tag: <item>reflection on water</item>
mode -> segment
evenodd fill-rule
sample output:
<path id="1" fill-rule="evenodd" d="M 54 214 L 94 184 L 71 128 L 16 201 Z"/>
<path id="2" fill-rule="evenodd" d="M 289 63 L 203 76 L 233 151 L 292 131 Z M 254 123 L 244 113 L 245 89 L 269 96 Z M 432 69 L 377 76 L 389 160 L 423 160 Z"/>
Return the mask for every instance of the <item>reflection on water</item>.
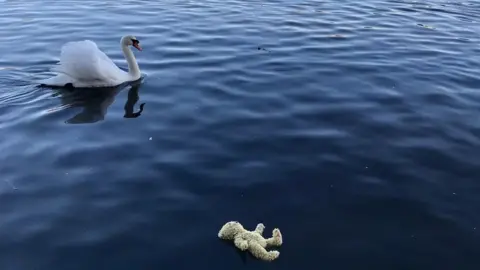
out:
<path id="1" fill-rule="evenodd" d="M 143 110 L 145 103 L 141 103 L 139 107 L 139 111 L 135 112 L 134 111 L 134 107 L 137 102 L 139 99 L 139 92 L 140 84 L 134 84 L 130 89 L 128 93 L 128 98 L 126 104 L 125 102 L 124 111 L 125 111 L 124 118 L 136 118 L 140 116 L 143 111 Z"/>
<path id="2" fill-rule="evenodd" d="M 126 88 L 130 88 L 128 92 L 128 98 L 123 109 L 125 110 L 124 118 L 136 118 L 140 116 L 143 111 L 144 103 L 140 104 L 140 109 L 136 112 L 134 112 L 135 108 L 134 108 L 139 99 L 139 91 L 143 82 L 141 80 L 130 84 L 123 84 L 119 86 L 107 88 L 85 89 L 63 88 L 53 88 L 54 93 L 52 96 L 59 98 L 63 108 L 81 108 L 81 111 L 64 122 L 71 124 L 76 124 L 95 123 L 104 120 L 108 109 L 115 100 L 115 97 Z"/>

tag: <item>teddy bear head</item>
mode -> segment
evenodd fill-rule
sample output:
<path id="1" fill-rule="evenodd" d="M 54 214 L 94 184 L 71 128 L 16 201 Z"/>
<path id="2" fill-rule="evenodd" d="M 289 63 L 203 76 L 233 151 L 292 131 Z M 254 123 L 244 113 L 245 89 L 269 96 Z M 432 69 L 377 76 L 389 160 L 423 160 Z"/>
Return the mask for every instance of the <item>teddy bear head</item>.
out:
<path id="1" fill-rule="evenodd" d="M 242 225 L 239 222 L 235 221 L 229 221 L 231 222 L 227 222 L 221 229 L 218 234 L 218 237 L 224 239 L 229 240 L 233 240 L 237 234 L 238 234 L 244 231 L 244 229 Z"/>

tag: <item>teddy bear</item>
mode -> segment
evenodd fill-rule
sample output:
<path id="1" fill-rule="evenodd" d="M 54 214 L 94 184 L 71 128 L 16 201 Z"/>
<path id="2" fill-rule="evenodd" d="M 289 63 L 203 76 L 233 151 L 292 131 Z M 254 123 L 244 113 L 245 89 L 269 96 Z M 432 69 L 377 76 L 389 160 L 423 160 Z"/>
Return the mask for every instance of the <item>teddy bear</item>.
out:
<path id="1" fill-rule="evenodd" d="M 267 261 L 272 261 L 278 258 L 280 253 L 277 251 L 267 251 L 265 248 L 273 246 L 279 246 L 283 243 L 281 231 L 277 228 L 275 228 L 272 233 L 272 237 L 265 239 L 262 235 L 265 227 L 261 222 L 257 225 L 254 231 L 247 231 L 238 221 L 231 221 L 223 225 L 218 234 L 218 237 L 225 240 L 233 240 L 236 247 L 243 251 L 248 250 L 256 258 Z"/>

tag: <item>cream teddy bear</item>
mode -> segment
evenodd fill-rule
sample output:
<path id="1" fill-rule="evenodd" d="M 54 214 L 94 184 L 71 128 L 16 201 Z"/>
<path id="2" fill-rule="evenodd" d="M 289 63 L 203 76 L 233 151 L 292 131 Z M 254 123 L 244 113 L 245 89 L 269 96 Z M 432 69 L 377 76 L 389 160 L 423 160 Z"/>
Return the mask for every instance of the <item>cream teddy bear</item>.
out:
<path id="1" fill-rule="evenodd" d="M 249 231 L 243 228 L 243 227 L 239 222 L 231 221 L 225 224 L 218 233 L 218 237 L 225 240 L 233 240 L 236 247 L 243 251 L 249 250 L 252 255 L 259 259 L 269 261 L 277 259 L 280 253 L 277 251 L 268 251 L 264 248 L 271 246 L 280 246 L 283 242 L 281 233 L 278 228 L 274 228 L 271 238 L 266 239 L 262 236 L 265 226 L 261 223 L 259 223 L 254 231 Z"/>

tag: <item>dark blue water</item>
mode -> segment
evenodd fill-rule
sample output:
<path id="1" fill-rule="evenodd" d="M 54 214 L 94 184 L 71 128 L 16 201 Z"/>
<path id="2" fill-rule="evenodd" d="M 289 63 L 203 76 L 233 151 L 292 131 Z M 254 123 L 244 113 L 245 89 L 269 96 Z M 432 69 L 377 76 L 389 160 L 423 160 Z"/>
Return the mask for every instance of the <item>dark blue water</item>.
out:
<path id="1" fill-rule="evenodd" d="M 480 1 L 395 1 L 377 0 L 355 1 L 272 1 L 208 0 L 120 1 L 4 0 L 0 2 L 0 258 L 1 270 L 170 269 L 476 269 L 480 268 Z M 118 43 L 124 34 L 134 34 L 145 50 L 135 53 L 144 77 L 142 83 L 106 91 L 76 91 L 36 87 L 35 81 L 52 75 L 49 69 L 58 61 L 62 44 L 69 41 L 91 39 L 122 68 L 127 68 Z M 236 219 L 252 230 L 259 221 L 265 223 L 267 237 L 275 226 L 281 229 L 284 239 L 279 260 L 266 264 L 236 251 L 234 247 L 218 239 L 217 232 L 225 222 Z"/>

